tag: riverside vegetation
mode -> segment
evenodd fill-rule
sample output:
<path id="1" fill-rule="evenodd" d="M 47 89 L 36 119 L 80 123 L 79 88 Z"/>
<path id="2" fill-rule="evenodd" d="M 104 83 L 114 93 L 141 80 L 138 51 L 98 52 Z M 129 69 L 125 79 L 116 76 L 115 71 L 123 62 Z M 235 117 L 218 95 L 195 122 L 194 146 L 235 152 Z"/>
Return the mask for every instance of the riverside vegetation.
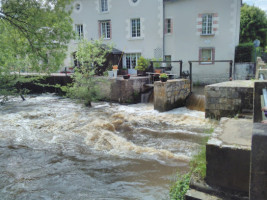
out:
<path id="1" fill-rule="evenodd" d="M 200 180 L 203 180 L 206 176 L 206 144 L 210 136 L 214 131 L 214 128 L 209 128 L 204 132 L 208 135 L 204 138 L 203 143 L 204 143 L 198 153 L 194 156 L 190 162 L 190 170 L 188 173 L 184 174 L 183 175 L 178 172 L 176 176 L 176 180 L 172 185 L 170 189 L 169 195 L 171 200 L 184 200 L 190 184 L 190 180 L 192 176 Z"/>
<path id="2" fill-rule="evenodd" d="M 67 86 L 63 86 L 62 89 L 66 94 L 66 96 L 71 98 L 80 100 L 87 106 L 91 106 L 91 102 L 98 100 L 99 96 L 99 90 L 100 90 L 98 82 L 101 81 L 105 81 L 102 79 L 97 79 L 94 77 L 96 69 L 103 66 L 106 60 L 106 56 L 111 50 L 112 46 L 110 45 L 104 48 L 103 49 L 103 44 L 102 39 L 92 41 L 88 41 L 85 39 L 78 44 L 78 49 L 76 53 L 77 60 L 79 63 L 79 67 L 75 71 L 74 75 L 72 77 L 74 82 Z"/>
<path id="3" fill-rule="evenodd" d="M 24 100 L 23 94 L 27 92 L 26 90 L 20 87 L 22 83 L 34 81 L 30 78 L 26 78 L 20 75 L 19 72 L 51 73 L 57 71 L 62 64 L 65 57 L 68 43 L 74 37 L 74 33 L 72 25 L 71 10 L 66 8 L 71 2 L 71 0 L 59 0 L 55 1 L 49 0 L 38 1 L 34 0 L 22 0 L 18 1 L 2 0 L 0 4 L 0 73 L 0 88 L 1 102 L 8 100 L 8 96 L 15 95 L 20 95 Z"/>

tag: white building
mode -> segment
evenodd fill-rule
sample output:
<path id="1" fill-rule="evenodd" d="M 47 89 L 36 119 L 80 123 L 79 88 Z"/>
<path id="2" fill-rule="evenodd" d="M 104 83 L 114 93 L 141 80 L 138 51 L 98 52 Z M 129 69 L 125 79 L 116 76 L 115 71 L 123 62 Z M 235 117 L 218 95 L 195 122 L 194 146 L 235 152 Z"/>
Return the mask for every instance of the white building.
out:
<path id="1" fill-rule="evenodd" d="M 183 60 L 183 70 L 188 70 L 188 60 L 201 60 L 202 62 L 193 64 L 193 78 L 194 82 L 204 82 L 209 83 L 227 80 L 229 75 L 229 63 L 213 63 L 212 60 L 234 60 L 235 46 L 237 46 L 239 41 L 240 17 L 241 0 L 78 0 L 73 2 L 73 10 L 72 17 L 74 22 L 73 27 L 76 31 L 78 36 L 87 38 L 89 40 L 94 39 L 98 39 L 103 35 L 105 43 L 113 43 L 115 48 L 123 52 L 123 66 L 127 67 L 131 73 L 135 73 L 133 69 L 137 61 L 138 57 L 142 56 L 146 58 L 160 58 L 166 60 Z M 65 61 L 65 66 L 74 66 L 73 54 L 76 48 L 78 40 L 71 42 L 69 46 L 68 57 Z M 172 73 L 179 75 L 179 69 L 178 64 L 173 64 Z"/>

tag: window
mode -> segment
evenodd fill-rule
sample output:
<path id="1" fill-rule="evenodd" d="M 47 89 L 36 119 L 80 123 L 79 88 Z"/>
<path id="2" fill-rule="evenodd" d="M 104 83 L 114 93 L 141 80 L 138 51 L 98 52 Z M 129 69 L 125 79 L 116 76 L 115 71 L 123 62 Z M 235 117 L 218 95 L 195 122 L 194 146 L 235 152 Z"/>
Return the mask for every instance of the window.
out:
<path id="1" fill-rule="evenodd" d="M 141 30 L 140 19 L 132 19 L 131 22 L 131 34 L 132 38 L 142 37 L 141 36 Z"/>
<path id="2" fill-rule="evenodd" d="M 214 61 L 215 53 L 215 49 L 213 48 L 200 48 L 199 53 L 199 60 L 201 61 L 200 64 L 211 64 L 215 63 L 212 61 Z"/>
<path id="3" fill-rule="evenodd" d="M 111 39 L 111 25 L 110 20 L 106 21 L 102 21 L 98 22 L 100 23 L 100 37 L 103 37 L 105 39 Z"/>
<path id="4" fill-rule="evenodd" d="M 130 54 L 126 54 L 126 67 L 129 69 L 134 69 L 137 64 L 138 59 L 142 56 L 141 55 L 140 53 L 134 53 Z"/>
<path id="5" fill-rule="evenodd" d="M 75 7 L 77 11 L 79 11 L 81 7 L 82 6 L 78 3 L 74 5 L 76 6 Z"/>
<path id="6" fill-rule="evenodd" d="M 202 35 L 211 35 L 212 33 L 212 14 L 203 14 L 202 17 Z"/>
<path id="7" fill-rule="evenodd" d="M 168 68 L 169 67 L 171 66 L 171 55 L 165 55 L 165 60 Z"/>
<path id="8" fill-rule="evenodd" d="M 172 33 L 172 21 L 169 17 L 169 19 L 165 19 L 165 32 L 166 34 L 171 33 Z"/>
<path id="9" fill-rule="evenodd" d="M 108 0 L 100 0 L 101 2 L 100 1 L 100 5 L 101 9 L 100 7 L 101 12 L 108 12 Z"/>
<path id="10" fill-rule="evenodd" d="M 79 24 L 77 25 L 75 25 L 76 36 L 78 40 L 79 39 L 83 38 L 84 34 L 83 33 L 83 25 Z"/>

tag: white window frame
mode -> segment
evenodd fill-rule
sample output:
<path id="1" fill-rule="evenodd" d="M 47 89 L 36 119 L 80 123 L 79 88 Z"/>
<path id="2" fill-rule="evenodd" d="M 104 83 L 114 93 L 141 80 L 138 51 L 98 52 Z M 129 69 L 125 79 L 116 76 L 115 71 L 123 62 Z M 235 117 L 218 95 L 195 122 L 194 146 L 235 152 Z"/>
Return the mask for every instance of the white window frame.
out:
<path id="1" fill-rule="evenodd" d="M 213 14 L 203 14 L 202 17 L 202 35 L 213 35 Z"/>
<path id="2" fill-rule="evenodd" d="M 109 11 L 108 4 L 108 0 L 100 0 L 100 11 L 101 13 L 105 13 Z"/>
<path id="3" fill-rule="evenodd" d="M 126 53 L 125 56 L 125 64 L 124 68 L 125 67 L 128 69 L 134 69 L 136 67 L 138 60 L 141 56 L 141 53 Z"/>
<path id="4" fill-rule="evenodd" d="M 133 18 L 135 19 L 131 19 L 131 37 L 134 38 L 141 38 L 141 19 L 139 18 Z"/>
<path id="5" fill-rule="evenodd" d="M 201 53 L 200 64 L 203 64 L 201 65 L 206 64 L 213 64 L 214 62 L 214 55 L 213 55 L 215 52 L 214 53 L 215 49 L 211 47 L 212 48 L 206 47 L 208 48 L 200 48 Z M 210 58 L 211 58 L 209 62 L 209 60 L 205 61 L 203 58 L 203 50 L 210 50 Z"/>
<path id="6" fill-rule="evenodd" d="M 75 24 L 75 26 L 76 38 L 80 40 L 81 39 L 84 37 L 84 31 L 83 24 Z"/>
<path id="7" fill-rule="evenodd" d="M 102 38 L 103 36 L 103 39 L 111 39 L 111 27 L 110 20 L 105 20 L 107 21 L 100 21 L 100 32 Z"/>

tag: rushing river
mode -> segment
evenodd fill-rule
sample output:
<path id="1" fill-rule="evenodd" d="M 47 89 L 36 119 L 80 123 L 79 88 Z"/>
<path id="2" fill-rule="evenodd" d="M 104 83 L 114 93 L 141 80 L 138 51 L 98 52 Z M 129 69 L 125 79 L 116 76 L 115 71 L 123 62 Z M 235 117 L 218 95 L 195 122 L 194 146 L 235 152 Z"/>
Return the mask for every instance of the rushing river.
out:
<path id="1" fill-rule="evenodd" d="M 144 199 L 155 200 L 167 199 L 171 182 L 178 170 L 184 172 L 188 170 L 188 162 L 192 156 L 198 149 L 205 134 L 205 130 L 211 126 L 210 122 L 204 118 L 204 112 L 194 111 L 183 108 L 176 109 L 169 112 L 161 113 L 154 111 L 152 104 L 121 105 L 103 102 L 93 104 L 93 108 L 87 108 L 70 100 L 51 95 L 30 96 L 23 103 L 18 97 L 0 107 L 0 200 L 31 200 L 48 199 L 77 200 L 82 199 L 97 200 Z"/>

